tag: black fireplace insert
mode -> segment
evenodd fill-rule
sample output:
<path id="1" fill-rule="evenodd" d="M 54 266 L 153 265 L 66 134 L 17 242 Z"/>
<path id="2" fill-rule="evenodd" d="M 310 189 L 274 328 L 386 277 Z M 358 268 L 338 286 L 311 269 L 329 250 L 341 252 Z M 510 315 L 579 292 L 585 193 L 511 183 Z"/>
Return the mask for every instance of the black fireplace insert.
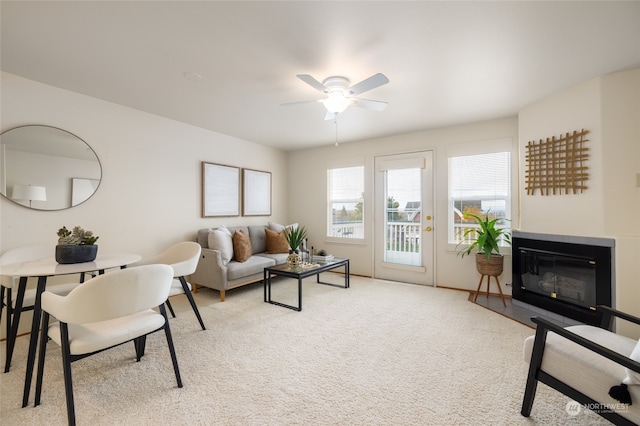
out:
<path id="1" fill-rule="evenodd" d="M 599 245 L 593 244 L 573 243 L 534 238 L 521 238 L 514 234 L 512 247 L 513 299 L 583 323 L 598 325 L 601 316 L 594 310 L 597 305 L 612 306 L 612 244 Z M 597 242 L 601 239 L 590 239 Z"/>

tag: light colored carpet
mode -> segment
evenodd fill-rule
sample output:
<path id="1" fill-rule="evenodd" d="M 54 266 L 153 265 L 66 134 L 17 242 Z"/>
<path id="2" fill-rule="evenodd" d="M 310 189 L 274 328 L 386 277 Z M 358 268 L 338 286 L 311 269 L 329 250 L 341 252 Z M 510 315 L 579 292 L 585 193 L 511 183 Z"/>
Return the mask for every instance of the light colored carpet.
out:
<path id="1" fill-rule="evenodd" d="M 208 330 L 202 332 L 183 295 L 171 299 L 178 317 L 170 320 L 184 383 L 182 390 L 176 386 L 163 334 L 157 333 L 148 339 L 146 355 L 140 363 L 135 363 L 132 343 L 72 364 L 77 415 L 79 425 L 145 425 L 149 424 L 208 425 L 560 425 L 608 424 L 598 416 L 585 410 L 576 416 L 569 416 L 565 410 L 568 398 L 541 384 L 529 420 L 519 414 L 527 370 L 521 354 L 523 340 L 534 332 L 530 328 L 469 302 L 465 292 L 353 277 L 350 290 L 315 284 L 313 277 L 304 282 L 302 313 L 264 303 L 262 286 L 258 284 L 228 292 L 226 302 L 219 303 L 218 293 L 204 288 L 195 295 Z M 19 337 L 11 372 L 0 375 L 2 393 L 0 419 L 2 425 L 66 425 L 66 409 L 59 347 L 52 343 L 48 344 L 42 405 L 34 409 L 32 392 L 30 407 L 20 408 L 28 337 Z M 295 304 L 295 281 L 282 278 L 274 281 L 273 299 Z M 342 283 L 340 274 L 323 274 L 323 279 Z"/>

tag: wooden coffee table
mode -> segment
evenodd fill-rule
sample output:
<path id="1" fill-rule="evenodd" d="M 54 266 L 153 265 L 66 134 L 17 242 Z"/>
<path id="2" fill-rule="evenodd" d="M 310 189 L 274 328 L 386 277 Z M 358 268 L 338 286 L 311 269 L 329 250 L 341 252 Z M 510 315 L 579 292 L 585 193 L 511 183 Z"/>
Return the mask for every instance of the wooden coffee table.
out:
<path id="1" fill-rule="evenodd" d="M 302 279 L 315 275 L 317 279 L 316 283 L 343 288 L 349 288 L 349 259 L 342 259 L 334 258 L 333 260 L 325 262 L 317 262 L 317 266 L 308 267 L 303 266 L 292 268 L 285 264 L 264 268 L 264 302 L 284 307 L 298 311 L 302 311 Z M 298 279 L 298 306 L 293 306 L 272 300 L 271 295 L 271 280 L 272 276 L 281 276 Z M 320 274 L 340 267 L 344 267 L 344 286 L 320 281 Z"/>

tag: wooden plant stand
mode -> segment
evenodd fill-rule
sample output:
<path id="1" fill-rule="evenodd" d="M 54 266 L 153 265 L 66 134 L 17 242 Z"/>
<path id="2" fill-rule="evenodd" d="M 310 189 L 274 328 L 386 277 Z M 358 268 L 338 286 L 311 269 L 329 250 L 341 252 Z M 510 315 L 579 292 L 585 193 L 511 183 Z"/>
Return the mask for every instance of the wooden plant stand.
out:
<path id="1" fill-rule="evenodd" d="M 482 274 L 475 295 L 473 301 L 476 302 L 485 276 L 487 277 L 487 285 L 486 296 L 489 297 L 490 281 L 491 276 L 495 279 L 501 299 L 505 308 L 506 306 L 505 298 L 501 290 L 501 287 L 499 281 L 498 276 L 494 275 L 488 275 Z"/>

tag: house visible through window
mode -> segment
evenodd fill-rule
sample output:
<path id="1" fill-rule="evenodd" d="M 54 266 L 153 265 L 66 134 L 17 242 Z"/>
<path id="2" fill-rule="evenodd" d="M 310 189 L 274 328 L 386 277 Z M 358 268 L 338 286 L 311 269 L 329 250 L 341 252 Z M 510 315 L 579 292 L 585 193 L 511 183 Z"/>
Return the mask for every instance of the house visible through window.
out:
<path id="1" fill-rule="evenodd" d="M 465 230 L 476 227 L 474 218 L 464 218 L 465 213 L 470 213 L 482 217 L 487 214 L 490 218 L 511 219 L 511 190 L 510 186 L 511 176 L 510 151 L 449 157 L 449 243 L 456 244 L 463 242 Z M 498 226 L 507 228 L 511 225 L 505 220 L 498 220 Z"/>
<path id="2" fill-rule="evenodd" d="M 328 170 L 328 211 L 327 236 L 336 238 L 359 239 L 364 238 L 364 219 L 363 215 L 364 199 L 364 166 L 354 167 L 336 168 Z"/>

